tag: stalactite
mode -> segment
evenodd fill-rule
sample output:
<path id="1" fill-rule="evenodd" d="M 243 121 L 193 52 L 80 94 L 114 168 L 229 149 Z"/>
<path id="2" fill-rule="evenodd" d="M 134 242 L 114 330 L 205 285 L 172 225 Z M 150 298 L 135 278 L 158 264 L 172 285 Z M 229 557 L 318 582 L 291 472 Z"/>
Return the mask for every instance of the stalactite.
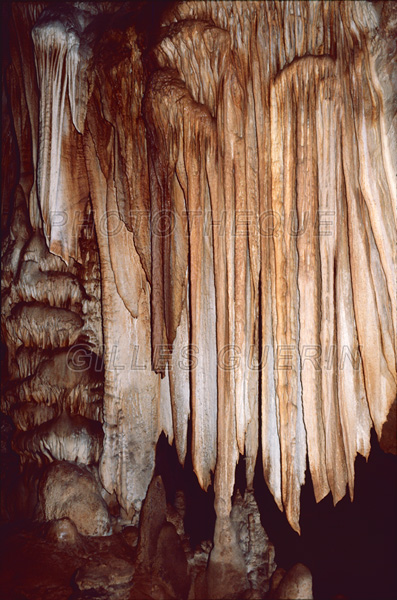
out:
<path id="1" fill-rule="evenodd" d="M 101 269 L 102 293 L 102 307 L 104 319 L 105 371 L 104 418 L 105 438 L 100 470 L 103 483 L 108 492 L 116 491 L 120 502 L 126 511 L 139 511 L 153 473 L 155 445 L 163 426 L 159 421 L 162 414 L 158 406 L 160 399 L 160 377 L 150 370 L 151 361 L 150 338 L 150 288 L 135 245 L 135 235 L 118 219 L 117 190 L 114 184 L 114 166 L 118 150 L 112 127 L 103 123 L 100 106 L 101 98 L 94 93 L 88 107 L 87 126 L 84 138 L 84 149 L 97 235 Z M 100 142 L 105 139 L 108 143 L 107 147 L 101 149 Z M 120 242 L 124 249 L 123 253 L 118 252 Z M 105 91 L 104 103 L 110 99 Z M 136 294 L 130 295 L 132 289 Z"/>
<path id="2" fill-rule="evenodd" d="M 76 460 L 89 464 L 100 460 L 99 475 L 106 492 L 115 494 L 126 515 L 136 523 L 154 471 L 156 443 L 163 431 L 183 465 L 188 452 L 188 423 L 190 418 L 192 467 L 203 490 L 214 485 L 216 520 L 208 590 L 215 598 L 248 581 L 231 514 L 236 465 L 242 454 L 246 460 L 247 499 L 251 498 L 258 451 L 261 444 L 264 477 L 276 503 L 299 533 L 300 493 L 308 460 L 316 501 L 331 493 L 335 504 L 354 489 L 354 466 L 357 452 L 368 458 L 372 425 L 380 439 L 396 394 L 395 172 L 393 154 L 396 147 L 395 104 L 387 60 L 395 58 L 395 48 L 382 29 L 381 10 L 368 2 L 228 2 L 177 2 L 162 18 L 160 33 L 143 56 L 142 41 L 132 23 L 114 3 L 13 7 L 13 51 L 6 77 L 21 165 L 12 223 L 3 260 L 7 266 L 2 327 L 8 346 L 11 381 L 4 391 L 3 407 L 18 427 L 15 447 L 24 460 Z M 89 364 L 103 354 L 104 368 L 68 373 L 70 347 L 85 347 Z M 95 226 L 95 240 L 86 240 L 85 225 L 88 216 Z M 24 32 L 32 30 L 33 46 L 22 42 Z"/>
<path id="3" fill-rule="evenodd" d="M 16 3 L 12 4 L 12 31 L 11 35 L 15 37 L 16 43 L 11 46 L 15 54 L 12 58 L 12 64 L 9 71 L 15 70 L 18 77 L 9 76 L 9 86 L 12 94 L 19 94 L 11 103 L 14 119 L 17 140 L 21 161 L 19 184 L 29 207 L 29 216 L 31 225 L 34 229 L 42 227 L 42 220 L 37 193 L 38 135 L 39 105 L 39 98 L 34 58 L 33 45 L 30 37 L 25 34 L 32 29 L 46 5 L 40 2 L 24 7 Z M 19 85 L 18 93 L 14 86 L 19 79 Z M 15 110 L 19 103 L 21 110 Z"/>
<path id="4" fill-rule="evenodd" d="M 182 186 L 200 195 L 206 177 L 211 201 L 218 358 L 227 349 L 238 350 L 238 362 L 228 371 L 218 368 L 218 413 L 215 491 L 228 514 L 237 457 L 233 444 L 254 463 L 257 449 L 249 430 L 258 431 L 258 386 L 254 371 L 246 368 L 251 355 L 259 357 L 257 318 L 261 315 L 262 446 L 265 477 L 280 508 L 284 507 L 291 525 L 299 531 L 299 499 L 308 455 L 315 493 L 318 502 L 331 490 L 336 503 L 345 495 L 347 482 L 353 495 L 355 453 L 368 455 L 371 417 L 379 434 L 395 393 L 393 334 L 394 307 L 392 194 L 386 173 L 391 161 L 378 150 L 390 147 L 380 115 L 381 87 L 370 83 L 374 65 L 370 50 L 378 15 L 371 6 L 345 3 L 184 3 L 176 6 L 168 28 L 154 52 L 161 70 L 151 79 L 145 101 L 145 113 L 152 144 L 151 190 L 154 210 L 175 208 L 178 196 L 169 183 L 175 173 Z M 168 241 L 160 240 L 153 253 L 153 279 L 154 340 L 163 339 L 163 326 L 167 332 L 169 290 L 166 262 L 173 256 Z M 213 118 L 195 137 L 181 177 L 177 160 L 180 135 L 189 144 L 184 117 L 187 94 L 191 95 L 190 123 L 199 108 Z M 200 233 L 198 220 L 189 232 L 191 243 L 191 340 L 195 341 L 196 305 L 200 297 Z M 164 81 L 166 67 L 187 86 L 178 83 L 179 103 L 154 95 L 157 79 Z M 186 210 L 202 212 L 206 204 L 187 193 Z M 201 452 L 200 437 L 193 436 L 193 455 Z M 193 424 L 198 419 L 193 376 Z M 221 239 L 217 228 L 225 217 L 225 233 Z M 383 386 L 383 400 L 378 400 L 377 386 Z M 364 271 L 358 255 L 369 264 Z M 346 54 L 353 52 L 354 61 L 347 61 Z M 258 26 L 246 26 L 249 19 Z"/>
<path id="5" fill-rule="evenodd" d="M 176 337 L 176 331 L 188 304 L 191 316 L 190 338 L 185 325 L 185 338 L 181 341 L 186 345 L 190 342 L 194 352 L 195 365 L 190 376 L 192 411 L 193 443 L 192 448 L 193 466 L 201 485 L 206 489 L 210 482 L 210 473 L 215 469 L 216 453 L 216 404 L 213 399 L 216 394 L 216 363 L 213 262 L 211 231 L 205 223 L 203 216 L 209 213 L 209 201 L 205 178 L 200 173 L 200 167 L 205 159 L 197 153 L 196 143 L 205 133 L 211 122 L 209 114 L 190 98 L 183 83 L 175 77 L 173 72 L 162 71 L 151 81 L 150 94 L 145 98 L 146 116 L 152 153 L 151 176 L 152 213 L 154 217 L 163 215 L 170 230 L 162 235 L 154 230 L 152 241 L 153 262 L 152 273 L 152 300 L 153 320 L 152 343 L 154 353 L 165 344 L 177 345 L 182 343 Z M 168 178 L 166 174 L 158 176 L 163 152 L 174 156 L 176 177 Z M 186 415 L 186 403 L 183 398 L 181 403 L 171 387 L 172 401 L 177 422 L 181 411 Z M 172 375 L 175 384 L 181 386 L 180 380 L 186 379 L 186 372 L 175 364 Z M 187 444 L 178 437 L 186 438 L 187 422 L 185 417 L 182 431 L 177 433 L 177 446 Z M 171 116 L 164 110 L 157 110 L 163 101 L 166 90 Z M 183 137 L 177 130 L 182 117 Z M 187 287 L 186 274 L 189 265 L 189 283 Z M 167 144 L 163 151 L 162 140 Z M 154 365 L 160 370 L 164 365 Z M 169 260 L 171 264 L 163 264 Z"/>
<path id="6" fill-rule="evenodd" d="M 49 249 L 69 263 L 70 258 L 81 260 L 78 243 L 81 226 L 81 215 L 84 214 L 89 193 L 85 168 L 81 136 L 84 125 L 88 99 L 87 64 L 91 57 L 89 45 L 81 49 L 80 36 L 93 17 L 84 11 L 76 11 L 66 7 L 64 15 L 48 11 L 44 11 L 32 31 L 35 53 L 37 77 L 40 94 L 37 182 L 38 196 L 44 224 L 44 230 Z"/>

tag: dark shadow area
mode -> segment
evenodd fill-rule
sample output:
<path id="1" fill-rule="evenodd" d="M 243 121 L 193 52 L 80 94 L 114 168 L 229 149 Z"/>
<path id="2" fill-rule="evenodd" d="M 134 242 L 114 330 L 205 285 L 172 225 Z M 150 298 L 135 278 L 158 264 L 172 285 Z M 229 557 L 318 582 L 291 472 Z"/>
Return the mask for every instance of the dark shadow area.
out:
<path id="1" fill-rule="evenodd" d="M 360 455 L 356 460 L 355 498 L 353 502 L 346 496 L 334 507 L 330 494 L 316 505 L 310 473 L 306 470 L 306 484 L 302 487 L 301 502 L 301 536 L 294 532 L 288 523 L 284 514 L 279 511 L 264 481 L 261 457 L 258 458 L 255 479 L 255 493 L 261 514 L 262 523 L 276 549 L 277 565 L 287 569 L 297 562 L 305 563 L 312 571 L 314 597 L 319 600 L 332 599 L 338 595 L 349 600 L 395 600 L 397 596 L 396 566 L 397 562 L 397 457 L 382 452 L 374 431 L 371 440 L 371 453 L 367 463 Z"/>
<path id="2" fill-rule="evenodd" d="M 380 448 L 374 431 L 371 440 L 372 451 L 367 461 L 359 455 L 356 460 L 355 498 L 351 503 L 348 493 L 334 508 L 331 494 L 317 504 L 315 500 L 312 482 L 308 469 L 301 495 L 301 536 L 293 531 L 284 514 L 280 512 L 264 480 L 262 469 L 261 452 L 259 448 L 254 487 L 263 526 L 276 549 L 276 562 L 278 566 L 288 569 L 298 562 L 304 563 L 312 571 L 314 597 L 319 600 L 333 599 L 339 596 L 347 600 L 395 600 L 397 596 L 397 582 L 395 566 L 397 562 L 397 457 L 383 452 Z M 185 522 L 186 533 L 190 536 L 192 547 L 202 540 L 213 538 L 215 519 L 213 486 L 206 494 L 200 487 L 192 467 L 190 446 L 184 468 L 179 464 L 174 443 L 171 447 L 163 433 L 157 445 L 156 473 L 162 476 L 167 494 L 167 501 L 172 503 L 177 489 L 182 489 L 186 496 L 187 512 Z M 244 496 L 246 484 L 244 457 L 240 457 L 236 470 L 235 494 L 237 490 Z"/>
<path id="3" fill-rule="evenodd" d="M 162 477 L 167 497 L 167 502 L 173 504 L 176 491 L 181 490 L 185 493 L 186 503 L 185 530 L 190 539 L 192 549 L 203 540 L 213 540 L 215 521 L 214 498 L 213 486 L 211 485 L 206 493 L 202 490 L 193 469 L 191 451 L 191 424 L 189 420 L 188 435 L 188 449 L 184 467 L 179 462 L 175 445 L 170 446 L 164 434 L 161 435 L 157 445 L 155 474 Z"/>
<path id="4" fill-rule="evenodd" d="M 239 455 L 239 460 L 236 467 L 235 476 L 235 483 L 234 488 L 233 499 L 235 496 L 238 490 L 243 498 L 246 488 L 246 470 L 245 457 Z"/>
<path id="5" fill-rule="evenodd" d="M 146 0 L 138 2 L 133 2 L 134 8 L 136 11 L 135 26 L 138 33 L 144 32 L 149 42 L 157 37 L 163 20 L 168 11 L 178 4 L 178 1 L 172 0 Z"/>

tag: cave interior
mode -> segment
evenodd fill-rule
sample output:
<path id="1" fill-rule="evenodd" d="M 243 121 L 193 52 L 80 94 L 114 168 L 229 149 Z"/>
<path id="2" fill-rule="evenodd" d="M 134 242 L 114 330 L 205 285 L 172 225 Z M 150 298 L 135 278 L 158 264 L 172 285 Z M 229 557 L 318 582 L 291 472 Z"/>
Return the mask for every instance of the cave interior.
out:
<path id="1" fill-rule="evenodd" d="M 272 0 L 243 2 L 226 0 L 57 2 L 2 2 L 1 435 L 0 596 L 6 600 L 168 600 L 397 599 L 396 209 L 397 105 L 397 2 L 385 1 Z"/>

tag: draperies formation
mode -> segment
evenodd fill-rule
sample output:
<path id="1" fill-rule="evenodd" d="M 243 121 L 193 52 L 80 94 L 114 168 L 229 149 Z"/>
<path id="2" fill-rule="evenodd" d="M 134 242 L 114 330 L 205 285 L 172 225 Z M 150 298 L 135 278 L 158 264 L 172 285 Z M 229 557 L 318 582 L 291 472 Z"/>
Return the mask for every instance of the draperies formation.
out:
<path id="1" fill-rule="evenodd" d="M 192 418 L 192 456 L 194 470 L 203 489 L 214 479 L 217 517 L 229 516 L 238 454 L 246 455 L 247 484 L 251 487 L 260 439 L 266 483 L 294 529 L 299 531 L 299 498 L 308 459 L 317 501 L 331 491 L 335 502 L 354 489 L 354 462 L 357 452 L 368 457 L 372 424 L 379 437 L 396 393 L 395 352 L 396 325 L 394 176 L 390 149 L 393 139 L 390 100 L 378 75 L 377 10 L 368 2 L 186 2 L 174 8 L 151 60 L 147 81 L 134 33 L 104 34 L 100 48 L 113 45 L 124 51 L 107 61 L 83 48 L 83 32 L 94 17 L 90 15 L 73 27 L 60 17 L 38 21 L 33 34 L 40 91 L 38 163 L 39 200 L 50 249 L 68 261 L 75 253 L 78 229 L 54 227 L 50 215 L 62 209 L 71 216 L 71 199 L 92 200 L 101 261 L 105 351 L 105 440 L 100 473 L 107 491 L 115 490 L 125 510 L 139 509 L 153 472 L 155 445 L 161 430 L 175 443 L 181 463 L 186 458 L 188 417 Z M 134 352 L 138 352 L 143 368 L 129 368 Z M 73 174 L 67 158 L 75 152 Z"/>

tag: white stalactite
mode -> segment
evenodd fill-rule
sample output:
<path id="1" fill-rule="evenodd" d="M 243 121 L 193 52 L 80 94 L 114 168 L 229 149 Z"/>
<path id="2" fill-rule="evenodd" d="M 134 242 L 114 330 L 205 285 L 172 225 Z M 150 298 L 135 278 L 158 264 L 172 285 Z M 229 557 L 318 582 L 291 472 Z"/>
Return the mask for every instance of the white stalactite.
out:
<path id="1" fill-rule="evenodd" d="M 150 84 L 144 110 L 151 135 L 159 128 L 158 114 L 166 145 L 157 143 L 151 181 L 176 173 L 188 195 L 187 209 L 203 209 L 206 192 L 202 182 L 207 178 L 212 212 L 218 367 L 217 403 L 218 413 L 215 483 L 217 515 L 223 519 L 228 515 L 238 449 L 254 465 L 257 451 L 252 432 L 258 437 L 258 379 L 246 366 L 251 352 L 263 361 L 260 371 L 263 466 L 266 480 L 280 508 L 285 508 L 290 524 L 299 531 L 299 500 L 308 456 L 317 501 L 331 490 L 336 503 L 345 495 L 347 483 L 352 496 L 354 484 L 354 463 L 357 451 L 368 457 L 370 429 L 373 421 L 379 437 L 396 392 L 394 325 L 395 306 L 393 193 L 389 184 L 390 158 L 382 150 L 392 147 L 393 128 L 386 133 L 381 107 L 387 106 L 371 55 L 378 18 L 370 3 L 282 2 L 186 2 L 175 7 L 168 31 L 155 50 L 160 67 L 171 69 L 173 84 L 184 102 L 168 104 L 163 94 L 153 99 L 155 75 Z M 198 221 L 189 232 L 193 260 L 190 264 L 192 315 L 190 339 L 195 339 L 195 318 L 203 273 L 196 261 L 196 245 L 201 239 Z M 175 165 L 176 141 L 182 137 L 189 151 L 185 157 L 183 178 Z M 219 367 L 220 353 L 231 347 L 239 359 L 229 371 Z M 166 182 L 159 192 L 158 206 L 173 206 L 173 194 Z M 195 132 L 193 145 L 188 140 L 195 115 L 202 115 L 201 130 Z M 193 424 L 203 408 L 193 388 Z M 202 453 L 203 438 L 196 434 L 193 439 L 193 456 Z M 255 325 L 260 314 L 262 327 L 259 337 Z M 223 216 L 225 227 L 223 236 L 218 235 Z M 248 215 L 240 237 L 242 215 Z M 162 275 L 154 268 L 153 283 Z M 172 121 L 172 136 L 166 126 Z"/>
<path id="2" fill-rule="evenodd" d="M 44 11 L 32 31 L 38 84 L 40 92 L 38 145 L 37 188 L 46 239 L 50 251 L 59 256 L 68 264 L 72 258 L 80 261 L 80 252 L 78 242 L 89 191 L 82 147 L 81 133 L 83 133 L 88 99 L 87 64 L 90 58 L 89 50 L 80 52 L 80 36 L 91 18 L 83 12 L 77 11 L 73 14 L 59 15 Z"/>
<path id="3" fill-rule="evenodd" d="M 217 518 L 214 557 L 239 562 L 236 554 L 222 554 L 222 535 L 233 544 L 229 518 L 238 454 L 245 454 L 248 488 L 252 488 L 260 437 L 265 478 L 279 508 L 284 510 L 294 530 L 299 531 L 300 489 L 304 481 L 307 456 L 317 502 L 331 491 L 335 503 L 354 488 L 354 463 L 357 453 L 368 457 L 372 424 L 379 438 L 396 394 L 395 184 L 392 151 L 396 143 L 390 85 L 382 73 L 378 14 L 370 2 L 200 2 L 190 1 L 176 4 L 152 53 L 151 74 L 145 83 L 140 53 L 132 29 L 116 67 L 99 63 L 88 73 L 89 44 L 82 41 L 82 32 L 93 15 L 41 17 L 33 31 L 40 99 L 39 124 L 38 193 L 49 249 L 66 260 L 78 258 L 78 226 L 56 220 L 56 214 L 70 215 L 84 206 L 89 193 L 93 203 L 101 264 L 105 354 L 104 446 L 100 473 L 107 491 L 115 491 L 125 510 L 140 508 L 153 472 L 156 441 L 162 430 L 175 445 L 182 464 L 186 458 L 188 419 L 192 419 L 192 462 L 202 488 L 214 483 Z M 150 210 L 151 224 L 139 229 L 129 217 L 128 210 Z M 145 369 L 112 369 L 111 360 L 127 365 L 136 347 Z M 6 325 L 14 336 L 14 312 Z"/>

